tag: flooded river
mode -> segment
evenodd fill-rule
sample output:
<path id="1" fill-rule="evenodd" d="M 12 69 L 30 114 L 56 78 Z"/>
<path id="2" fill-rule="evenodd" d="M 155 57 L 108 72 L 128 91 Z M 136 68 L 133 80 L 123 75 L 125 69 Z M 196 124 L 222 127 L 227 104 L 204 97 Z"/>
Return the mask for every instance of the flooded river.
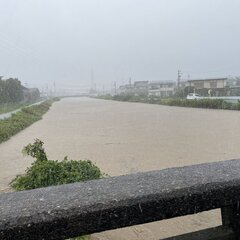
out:
<path id="1" fill-rule="evenodd" d="M 102 171 L 112 176 L 130 173 L 160 169 L 176 166 L 181 166 L 199 163 L 217 161 L 236 158 L 240 158 L 240 112 L 234 111 L 199 109 L 173 107 L 136 103 L 127 103 L 84 98 L 66 98 L 54 104 L 49 112 L 42 119 L 4 143 L 0 144 L 0 191 L 5 191 L 8 187 L 9 182 L 18 174 L 22 174 L 26 167 L 30 165 L 32 160 L 28 157 L 21 156 L 22 147 L 39 137 L 44 142 L 46 150 L 50 159 L 62 159 L 67 155 L 73 159 L 90 159 L 100 167 Z M 220 215 L 218 210 L 195 215 L 164 221 L 111 231 L 93 235 L 93 239 L 111 239 L 115 240 L 138 239 L 156 239 L 213 226 L 220 224 Z"/>

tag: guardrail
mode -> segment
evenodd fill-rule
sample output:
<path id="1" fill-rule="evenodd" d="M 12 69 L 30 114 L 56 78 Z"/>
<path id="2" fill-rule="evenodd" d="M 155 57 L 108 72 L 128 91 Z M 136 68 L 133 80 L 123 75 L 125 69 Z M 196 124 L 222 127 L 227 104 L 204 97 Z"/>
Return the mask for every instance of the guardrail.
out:
<path id="1" fill-rule="evenodd" d="M 34 190 L 0 194 L 0 238 L 5 240 L 12 239 L 62 239 L 114 229 L 192 214 L 217 208 L 221 208 L 223 225 L 221 226 L 175 237 L 168 239 L 240 239 L 240 211 L 239 207 L 240 195 L 240 160 L 231 160 L 220 162 L 196 165 L 135 174 L 90 181 L 83 183 L 77 183 L 36 189 Z"/>

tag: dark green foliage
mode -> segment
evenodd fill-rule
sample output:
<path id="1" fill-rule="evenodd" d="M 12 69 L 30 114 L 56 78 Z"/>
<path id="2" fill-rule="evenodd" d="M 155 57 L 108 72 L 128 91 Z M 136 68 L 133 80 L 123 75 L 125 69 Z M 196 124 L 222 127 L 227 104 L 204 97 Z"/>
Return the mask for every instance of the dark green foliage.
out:
<path id="1" fill-rule="evenodd" d="M 191 107 L 196 108 L 201 108 L 218 109 L 239 110 L 240 110 L 240 102 L 234 103 L 229 102 L 225 101 L 222 99 L 206 99 L 190 100 L 179 98 L 162 98 L 154 96 L 147 97 L 143 97 L 130 95 L 116 95 L 110 98 L 109 95 L 106 99 L 104 96 L 102 96 L 98 98 L 109 100 L 125 101 L 130 102 L 139 102 L 144 103 L 157 104 L 171 106 Z"/>
<path id="2" fill-rule="evenodd" d="M 100 169 L 96 166 L 89 160 L 80 160 L 78 161 L 74 160 L 70 160 L 64 159 L 63 161 L 49 160 L 37 160 L 33 163 L 31 167 L 27 169 L 26 174 L 22 176 L 18 176 L 12 183 L 12 187 L 17 190 L 25 190 L 56 185 L 71 183 L 89 180 L 96 179 L 100 179 L 101 175 Z"/>
<path id="3" fill-rule="evenodd" d="M 20 111 L 14 114 L 9 118 L 1 120 L 0 121 L 0 143 L 7 140 L 12 136 L 29 126 L 35 122 L 41 119 L 43 114 L 45 114 L 49 109 L 53 101 L 54 100 L 48 100 L 38 105 L 36 105 L 29 107 L 24 108 Z"/>
<path id="4" fill-rule="evenodd" d="M 0 77 L 0 105 L 7 104 L 14 104 L 18 103 L 19 104 L 24 102 L 24 103 L 28 102 L 29 103 L 36 102 L 40 97 L 40 93 L 39 89 L 35 88 L 27 88 L 21 85 L 21 82 L 16 78 L 11 78 L 4 80 L 3 81 Z"/>
<path id="5" fill-rule="evenodd" d="M 29 144 L 23 148 L 23 151 L 22 151 L 24 155 L 28 155 L 36 159 L 36 161 L 43 161 L 47 160 L 47 156 L 43 147 L 43 143 L 44 144 L 41 140 L 37 139 L 36 139 L 34 143 L 35 144 Z"/>
<path id="6" fill-rule="evenodd" d="M 33 144 L 29 144 L 23 149 L 23 153 L 30 156 L 34 157 L 35 161 L 32 163 L 31 167 L 26 170 L 25 174 L 17 177 L 12 181 L 11 185 L 14 189 L 19 190 L 24 190 L 33 189 L 41 187 L 71 183 L 101 178 L 103 176 L 99 168 L 95 165 L 89 160 L 68 160 L 66 156 L 63 161 L 52 160 L 48 160 L 47 155 L 43 147 L 43 142 L 37 138 Z"/>
<path id="7" fill-rule="evenodd" d="M 196 100 L 178 99 L 162 99 L 160 102 L 160 104 L 172 106 L 192 107 L 197 108 L 202 108 L 219 109 L 224 109 L 224 100 L 220 99 L 200 99 Z"/>
<path id="8" fill-rule="evenodd" d="M 17 103 L 23 100 L 24 98 L 24 89 L 19 80 L 17 79 L 9 78 L 11 79 L 4 80 L 0 79 L 0 103 L 9 103 L 9 102 L 13 103 Z"/>
<path id="9" fill-rule="evenodd" d="M 68 160 L 66 156 L 63 161 L 52 160 L 48 160 L 47 155 L 43 147 L 44 143 L 37 138 L 33 144 L 29 144 L 23 149 L 23 153 L 27 155 L 31 156 L 36 159 L 32 164 L 30 168 L 27 169 L 24 175 L 18 176 L 11 182 L 11 186 L 16 190 L 20 191 L 56 185 L 71 183 L 90 180 L 102 178 L 103 176 L 99 168 L 95 165 L 89 160 Z M 70 238 L 76 240 L 87 240 L 91 238 L 88 236 L 83 236 L 75 238 Z"/>
<path id="10" fill-rule="evenodd" d="M 128 94 L 130 95 L 116 95 L 112 97 L 114 101 L 115 100 L 120 101 L 137 102 L 146 102 L 148 101 L 148 97 L 144 96 L 136 96 L 132 95 Z"/>

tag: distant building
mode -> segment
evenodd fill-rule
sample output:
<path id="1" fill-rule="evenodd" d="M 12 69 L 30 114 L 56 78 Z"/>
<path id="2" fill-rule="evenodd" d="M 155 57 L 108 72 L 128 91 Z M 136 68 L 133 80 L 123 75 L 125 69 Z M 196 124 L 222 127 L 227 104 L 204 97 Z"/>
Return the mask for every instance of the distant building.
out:
<path id="1" fill-rule="evenodd" d="M 176 86 L 175 82 L 171 81 L 158 81 L 156 82 L 149 82 L 148 89 L 149 96 L 169 97 L 174 95 Z"/>
<path id="2" fill-rule="evenodd" d="M 179 84 L 179 88 L 181 89 L 185 89 L 184 88 L 189 86 L 190 85 L 188 81 L 186 80 L 181 80 Z"/>
<path id="3" fill-rule="evenodd" d="M 226 94 L 225 93 L 225 89 L 227 82 L 228 78 L 210 78 L 206 79 L 191 79 L 186 81 L 189 83 L 188 87 L 193 87 L 194 91 L 202 95 L 206 95 L 210 89 L 214 92 L 214 95 L 219 96 Z"/>
<path id="4" fill-rule="evenodd" d="M 133 85 L 129 84 L 125 84 L 127 85 L 123 85 L 118 88 L 118 94 L 133 94 L 134 90 L 133 92 Z"/>
<path id="5" fill-rule="evenodd" d="M 181 80 L 179 84 L 179 89 L 184 96 L 190 93 L 194 92 L 199 94 L 203 96 L 209 96 L 209 94 L 213 96 L 240 96 L 240 77 L 230 78 L 232 77 L 224 77 L 220 78 L 215 78 L 195 79 Z M 131 83 L 124 85 L 120 86 L 117 90 L 117 94 L 123 95 L 148 96 L 169 97 L 173 96 L 178 92 L 177 85 L 175 81 L 135 81 L 132 85 Z"/>
<path id="6" fill-rule="evenodd" d="M 148 81 L 135 81 L 133 85 L 134 96 L 135 95 L 139 95 L 138 96 L 142 95 L 146 95 L 144 96 L 148 95 Z"/>
<path id="7" fill-rule="evenodd" d="M 123 94 L 128 95 L 143 96 L 147 96 L 148 94 L 148 81 L 136 81 L 132 84 L 129 84 L 123 85 L 118 88 L 117 93 L 122 95 Z"/>
<path id="8" fill-rule="evenodd" d="M 234 77 L 229 77 L 226 83 L 226 87 L 225 85 L 226 91 L 226 95 L 231 96 L 240 96 L 240 78 L 238 77 L 232 78 Z"/>

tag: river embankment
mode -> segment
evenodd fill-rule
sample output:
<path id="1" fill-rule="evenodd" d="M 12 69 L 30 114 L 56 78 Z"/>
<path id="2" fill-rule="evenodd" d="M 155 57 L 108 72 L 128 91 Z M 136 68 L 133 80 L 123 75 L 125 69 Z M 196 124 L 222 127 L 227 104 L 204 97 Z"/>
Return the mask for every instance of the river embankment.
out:
<path id="1" fill-rule="evenodd" d="M 18 174 L 22 174 L 31 163 L 32 159 L 22 155 L 21 151 L 23 147 L 37 138 L 41 139 L 45 144 L 46 151 L 49 159 L 63 159 L 67 154 L 70 159 L 91 159 L 105 173 L 111 176 L 115 176 L 125 174 L 207 162 L 211 162 L 232 159 L 240 157 L 240 112 L 232 111 L 163 106 L 151 104 L 133 103 L 85 98 L 67 98 L 53 104 L 50 110 L 43 116 L 42 120 L 36 122 L 13 137 L 0 145 L 0 190 L 6 190 L 10 181 Z M 111 231 L 92 235 L 92 239 L 109 239 L 113 240 L 138 239 L 159 239 L 173 235 L 197 230 L 218 225 L 221 221 L 219 210 L 189 216 Z"/>

